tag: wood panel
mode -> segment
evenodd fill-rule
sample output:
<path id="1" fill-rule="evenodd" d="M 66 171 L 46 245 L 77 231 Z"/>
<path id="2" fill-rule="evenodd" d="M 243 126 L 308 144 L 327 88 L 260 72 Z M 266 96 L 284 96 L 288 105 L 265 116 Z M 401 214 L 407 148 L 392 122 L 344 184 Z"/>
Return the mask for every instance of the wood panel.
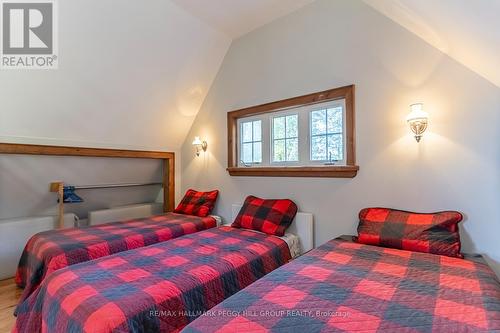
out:
<path id="1" fill-rule="evenodd" d="M 97 148 L 78 147 L 39 145 L 4 143 L 0 143 L 0 154 L 42 155 L 61 156 L 99 157 L 112 158 L 134 158 L 157 159 L 163 160 L 163 174 L 164 202 L 163 209 L 165 212 L 174 210 L 175 200 L 175 153 L 171 152 L 147 151 Z"/>
<path id="2" fill-rule="evenodd" d="M 104 148 L 93 148 L 75 147 L 59 146 L 37 145 L 22 144 L 0 143 L 0 154 L 18 154 L 41 155 L 66 156 L 100 157 L 132 158 L 166 159 L 174 158 L 174 152 L 143 151 L 135 150 L 106 149 Z"/>
<path id="3" fill-rule="evenodd" d="M 227 139 L 228 145 L 228 166 L 227 170 L 231 176 L 256 176 L 311 177 L 329 177 L 350 178 L 355 177 L 360 167 L 356 165 L 355 136 L 355 85 L 350 85 L 319 92 L 305 95 L 228 112 L 227 117 L 228 135 Z M 238 133 L 237 123 L 240 118 L 280 111 L 292 108 L 320 103 L 341 99 L 345 99 L 346 111 L 346 166 L 290 167 L 238 167 L 238 141 L 237 137 Z"/>
<path id="4" fill-rule="evenodd" d="M 173 154 L 172 157 L 164 160 L 163 169 L 163 190 L 164 188 L 163 196 L 164 202 L 167 202 L 168 204 L 166 207 L 164 204 L 164 210 L 165 212 L 169 211 L 173 211 L 175 207 L 174 208 L 175 202 L 174 203 L 175 193 L 175 157 Z"/>
<path id="5" fill-rule="evenodd" d="M 0 333 L 6 333 L 11 332 L 14 325 L 16 319 L 13 314 L 15 308 L 22 293 L 22 289 L 18 288 L 15 284 L 14 279 L 9 279 L 0 281 Z"/>
<path id="6" fill-rule="evenodd" d="M 323 177 L 346 178 L 352 178 L 356 175 L 359 168 L 358 166 L 320 166 L 316 167 L 243 167 L 226 168 L 231 176 L 249 176 L 272 177 L 318 177 L 325 178 Z"/>

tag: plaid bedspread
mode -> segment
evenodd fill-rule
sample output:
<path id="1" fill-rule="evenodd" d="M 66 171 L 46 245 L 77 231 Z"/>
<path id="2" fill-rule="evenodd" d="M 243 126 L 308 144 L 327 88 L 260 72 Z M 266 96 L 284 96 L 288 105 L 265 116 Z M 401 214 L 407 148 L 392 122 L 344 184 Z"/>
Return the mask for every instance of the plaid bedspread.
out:
<path id="1" fill-rule="evenodd" d="M 15 278 L 16 284 L 24 289 L 20 302 L 27 298 L 48 274 L 64 267 L 106 256 L 115 253 L 149 245 L 210 228 L 215 227 L 217 222 L 211 217 L 202 218 L 194 216 L 171 213 L 166 214 L 139 219 L 116 222 L 93 226 L 60 230 L 52 230 L 35 234 L 27 243 L 20 259 Z"/>
<path id="2" fill-rule="evenodd" d="M 332 240 L 315 250 L 278 269 L 220 304 L 185 328 L 184 332 L 287 332 L 442 332 L 446 333 L 471 332 L 500 332 L 500 285 L 495 275 L 486 264 L 464 259 L 363 245 L 343 240 Z"/>
<path id="3" fill-rule="evenodd" d="M 226 227 L 221 227 L 203 231 L 147 247 L 119 253 L 111 256 L 61 269 L 48 276 L 29 298 L 18 307 L 18 316 L 14 332 L 34 333 L 39 332 L 92 332 L 96 333 L 111 332 L 176 332 L 207 310 L 264 275 L 290 260 L 290 254 L 286 242 L 276 237 L 250 231 Z"/>

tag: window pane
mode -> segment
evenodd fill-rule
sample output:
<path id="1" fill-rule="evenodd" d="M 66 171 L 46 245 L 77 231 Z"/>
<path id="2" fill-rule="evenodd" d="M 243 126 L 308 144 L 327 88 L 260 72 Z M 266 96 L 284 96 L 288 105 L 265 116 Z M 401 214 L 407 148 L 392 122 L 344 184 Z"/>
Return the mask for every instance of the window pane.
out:
<path id="1" fill-rule="evenodd" d="M 244 163 L 251 163 L 253 162 L 252 151 L 252 143 L 243 143 L 242 145 L 241 158 Z"/>
<path id="2" fill-rule="evenodd" d="M 339 134 L 328 135 L 328 153 L 327 158 L 329 161 L 331 153 L 331 156 L 332 160 L 343 160 L 343 147 L 342 136 L 343 135 Z"/>
<path id="3" fill-rule="evenodd" d="M 273 145 L 273 161 L 276 162 L 281 162 L 285 161 L 285 140 L 274 140 Z"/>
<path id="4" fill-rule="evenodd" d="M 241 124 L 242 130 L 242 138 L 243 142 L 251 142 L 252 140 L 252 122 L 245 122 Z"/>
<path id="5" fill-rule="evenodd" d="M 325 134 L 326 132 L 326 110 L 320 110 L 316 111 L 312 111 L 311 114 L 311 133 L 312 135 Z"/>
<path id="6" fill-rule="evenodd" d="M 273 135 L 274 139 L 281 139 L 285 138 L 285 117 L 275 117 L 277 118 L 273 118 Z"/>
<path id="7" fill-rule="evenodd" d="M 291 138 L 298 137 L 298 115 L 292 115 L 286 117 L 286 136 L 287 138 Z"/>
<path id="8" fill-rule="evenodd" d="M 298 139 L 287 139 L 286 142 L 286 161 L 298 161 Z"/>
<path id="9" fill-rule="evenodd" d="M 327 129 L 328 133 L 342 133 L 343 131 L 342 107 L 338 107 L 334 108 L 328 109 L 327 114 Z"/>
<path id="10" fill-rule="evenodd" d="M 262 140 L 261 129 L 261 121 L 259 120 L 253 122 L 253 141 L 260 141 Z"/>
<path id="11" fill-rule="evenodd" d="M 255 163 L 262 163 L 262 143 L 260 142 L 255 142 L 257 143 L 253 143 L 253 154 L 254 152 L 253 161 Z"/>
<path id="12" fill-rule="evenodd" d="M 311 138 L 311 159 L 314 160 L 326 160 L 326 136 L 316 136 Z"/>

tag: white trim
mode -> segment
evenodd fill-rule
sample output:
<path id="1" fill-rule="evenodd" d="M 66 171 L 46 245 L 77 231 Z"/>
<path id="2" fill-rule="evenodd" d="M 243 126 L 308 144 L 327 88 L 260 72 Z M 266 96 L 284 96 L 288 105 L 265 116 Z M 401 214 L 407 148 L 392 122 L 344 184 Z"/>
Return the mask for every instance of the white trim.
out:
<path id="1" fill-rule="evenodd" d="M 311 114 L 313 111 L 339 107 L 343 109 L 343 127 L 342 131 L 343 141 L 343 155 L 344 159 L 335 163 L 337 165 L 346 165 L 347 160 L 346 115 L 346 103 L 345 99 L 336 100 L 320 103 L 282 109 L 272 112 L 237 119 L 237 134 L 238 140 L 237 144 L 238 158 L 238 166 L 243 167 L 247 166 L 258 167 L 306 166 L 317 166 L 324 165 L 330 161 L 327 160 L 315 161 L 311 160 Z M 274 118 L 290 115 L 298 115 L 298 147 L 299 161 L 293 161 L 273 162 L 273 134 L 272 127 Z M 242 140 L 241 139 L 241 123 L 247 122 L 261 120 L 262 162 L 249 164 L 244 165 L 241 161 Z"/>
<path id="2" fill-rule="evenodd" d="M 321 107 L 310 107 L 308 110 L 308 123 L 309 121 L 307 140 L 308 138 L 308 155 L 309 165 L 324 165 L 330 161 L 328 160 L 312 160 L 312 151 L 311 147 L 312 135 L 312 112 L 326 109 L 335 108 L 340 106 L 342 109 L 342 118 L 343 124 L 342 128 L 343 144 L 343 160 L 336 161 L 336 165 L 346 165 L 347 162 L 346 157 L 347 152 L 346 133 L 346 111 L 345 98 L 340 100 L 336 100 L 321 104 Z M 327 138 L 328 140 L 328 134 L 325 134 Z"/>
<path id="3" fill-rule="evenodd" d="M 272 129 L 270 132 L 270 165 L 273 166 L 278 166 L 289 165 L 300 164 L 300 146 L 298 143 L 298 161 L 274 161 L 274 141 L 279 140 L 285 140 L 285 156 L 286 154 L 286 141 L 288 140 L 295 139 L 299 142 L 301 136 L 300 135 L 301 132 L 300 127 L 300 116 L 298 110 L 291 110 L 285 113 L 272 113 L 270 119 L 270 128 Z M 297 137 L 292 137 L 288 138 L 286 132 L 286 118 L 290 116 L 297 116 Z M 274 136 L 274 120 L 277 118 L 285 118 L 285 138 L 275 139 Z"/>
<path id="4" fill-rule="evenodd" d="M 264 134 L 263 128 L 265 121 L 258 117 L 250 117 L 246 118 L 238 119 L 237 125 L 238 129 L 238 165 L 243 166 L 255 166 L 262 165 L 264 161 L 264 148 L 263 144 L 265 140 L 264 141 L 263 132 Z M 243 144 L 252 144 L 252 163 L 247 163 L 243 162 L 242 157 L 242 148 Z M 245 123 L 252 123 L 252 141 L 243 142 L 243 136 L 242 125 Z M 254 122 L 258 121 L 262 122 L 261 123 L 261 141 L 254 140 Z M 261 162 L 254 162 L 254 143 L 261 143 Z"/>

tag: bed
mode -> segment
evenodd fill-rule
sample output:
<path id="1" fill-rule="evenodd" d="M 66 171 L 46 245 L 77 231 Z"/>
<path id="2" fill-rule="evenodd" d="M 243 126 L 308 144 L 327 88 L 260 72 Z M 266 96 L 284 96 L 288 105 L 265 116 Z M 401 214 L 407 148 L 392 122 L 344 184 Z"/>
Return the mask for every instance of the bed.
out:
<path id="1" fill-rule="evenodd" d="M 330 241 L 309 253 L 278 269 L 216 306 L 182 330 L 187 333 L 204 332 L 418 332 L 500 332 L 500 285 L 496 276 L 480 256 L 467 256 L 463 259 L 433 254 L 408 251 L 354 243 L 351 237 L 345 236 Z"/>
<path id="2" fill-rule="evenodd" d="M 281 238 L 250 230 L 222 226 L 146 247 L 128 251 L 61 269 L 48 276 L 29 298 L 19 305 L 14 332 L 84 332 L 175 332 L 223 300 L 290 260 L 291 256 L 287 241 Z M 308 214 L 307 223 L 312 223 L 312 216 Z M 300 212 L 295 220 L 301 224 Z"/>
<path id="3" fill-rule="evenodd" d="M 212 216 L 202 217 L 172 213 L 163 214 L 144 218 L 109 223 L 87 227 L 45 231 L 34 235 L 27 243 L 20 259 L 15 278 L 16 284 L 24 290 L 20 299 L 20 303 L 26 299 L 50 273 L 62 268 L 128 250 L 146 246 L 196 232 L 215 227 L 220 222 L 220 218 Z"/>

